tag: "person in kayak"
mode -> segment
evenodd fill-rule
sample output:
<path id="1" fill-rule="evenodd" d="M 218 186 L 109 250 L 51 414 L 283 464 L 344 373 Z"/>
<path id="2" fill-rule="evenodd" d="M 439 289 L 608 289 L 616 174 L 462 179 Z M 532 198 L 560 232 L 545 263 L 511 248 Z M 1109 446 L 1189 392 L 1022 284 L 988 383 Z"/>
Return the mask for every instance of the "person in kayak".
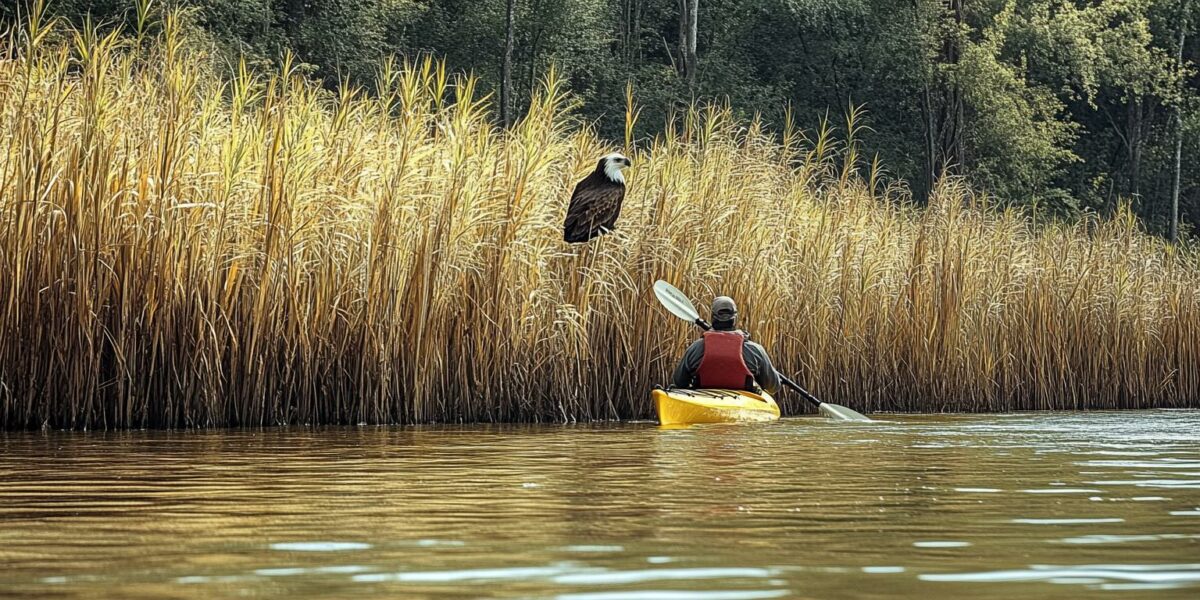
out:
<path id="1" fill-rule="evenodd" d="M 712 306 L 712 329 L 690 345 L 674 372 L 673 385 L 678 388 L 733 389 L 755 391 L 759 388 L 773 395 L 777 393 L 780 383 L 779 377 L 765 350 L 761 345 L 749 340 L 749 334 L 736 329 L 737 308 L 734 301 L 728 297 L 721 296 L 714 299 Z"/>

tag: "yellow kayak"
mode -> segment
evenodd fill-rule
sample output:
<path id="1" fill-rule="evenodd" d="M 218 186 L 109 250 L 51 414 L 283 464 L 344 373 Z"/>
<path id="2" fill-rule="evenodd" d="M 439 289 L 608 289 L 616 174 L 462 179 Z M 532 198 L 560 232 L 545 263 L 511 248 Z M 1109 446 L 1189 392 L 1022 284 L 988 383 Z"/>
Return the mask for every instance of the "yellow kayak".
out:
<path id="1" fill-rule="evenodd" d="M 774 399 L 765 392 L 758 394 L 745 391 L 710 389 L 654 389 L 651 394 L 660 423 L 664 425 L 706 423 L 727 423 L 772 421 L 780 418 L 780 410 Z"/>

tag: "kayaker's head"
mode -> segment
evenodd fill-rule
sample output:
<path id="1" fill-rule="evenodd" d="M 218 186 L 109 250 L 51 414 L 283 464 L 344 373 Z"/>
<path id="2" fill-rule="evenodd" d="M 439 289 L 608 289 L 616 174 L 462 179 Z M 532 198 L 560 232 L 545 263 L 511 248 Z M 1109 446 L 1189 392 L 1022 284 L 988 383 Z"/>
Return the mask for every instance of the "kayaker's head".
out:
<path id="1" fill-rule="evenodd" d="M 722 331 L 731 331 L 735 329 L 737 310 L 736 304 L 732 298 L 724 296 L 719 296 L 713 300 L 711 313 L 713 330 Z"/>

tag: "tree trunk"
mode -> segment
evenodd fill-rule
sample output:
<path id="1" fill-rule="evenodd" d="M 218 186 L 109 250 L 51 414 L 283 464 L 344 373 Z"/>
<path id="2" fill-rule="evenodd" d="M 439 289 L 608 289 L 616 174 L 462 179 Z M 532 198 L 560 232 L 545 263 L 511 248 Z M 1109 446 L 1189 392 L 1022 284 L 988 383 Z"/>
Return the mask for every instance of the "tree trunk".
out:
<path id="1" fill-rule="evenodd" d="M 936 188 L 939 180 L 950 168 L 961 168 L 965 164 L 966 154 L 963 142 L 963 133 L 965 126 L 965 108 L 963 96 L 957 81 L 945 75 L 942 66 L 958 64 L 961 53 L 959 31 L 965 19 L 962 0 L 942 0 L 942 13 L 935 18 L 934 29 L 940 37 L 939 53 L 934 57 L 924 85 L 922 100 L 925 155 L 926 202 Z M 915 12 L 920 10 L 918 3 L 914 1 L 911 6 Z"/>
<path id="2" fill-rule="evenodd" d="M 512 60 L 514 41 L 514 0 L 507 0 L 506 11 L 506 28 L 504 54 L 502 65 L 501 100 L 500 105 L 501 119 L 505 128 L 511 126 L 512 116 Z"/>
<path id="3" fill-rule="evenodd" d="M 686 61 L 686 45 L 688 25 L 688 12 L 690 0 L 678 0 L 680 9 L 679 13 L 678 36 L 678 52 L 679 58 L 677 66 L 678 73 L 682 77 L 686 77 L 687 70 Z"/>
<path id="4" fill-rule="evenodd" d="M 1175 155 L 1174 176 L 1172 190 L 1170 230 L 1170 242 L 1175 243 L 1178 239 L 1179 203 L 1181 180 L 1181 168 L 1183 133 L 1182 113 L 1183 95 L 1186 90 L 1181 80 L 1179 88 L 1181 97 L 1176 99 L 1174 110 L 1175 132 Z M 1183 78 L 1183 53 L 1189 16 L 1187 12 L 1188 4 L 1186 1 L 1182 7 L 1183 17 L 1181 21 L 1178 37 L 1177 60 L 1176 64 L 1179 76 Z"/>
<path id="5" fill-rule="evenodd" d="M 1143 98 L 1139 95 L 1135 95 L 1133 99 L 1129 104 L 1127 112 L 1127 129 L 1129 172 L 1129 178 L 1127 190 L 1140 204 L 1140 169 L 1142 156 L 1143 138 L 1142 132 L 1143 128 Z"/>
<path id="6" fill-rule="evenodd" d="M 688 36 L 687 39 L 687 77 L 689 88 L 694 88 L 695 85 L 696 73 L 698 69 L 697 46 L 698 10 L 698 6 L 699 0 L 690 0 Z"/>
<path id="7" fill-rule="evenodd" d="M 686 80 L 690 88 L 694 87 L 697 65 L 697 37 L 698 15 L 698 0 L 679 0 L 680 11 L 679 26 L 679 63 L 678 67 L 680 75 Z"/>
<path id="8" fill-rule="evenodd" d="M 621 30 L 620 34 L 621 44 L 621 54 L 623 62 L 627 65 L 634 65 L 637 52 L 638 40 L 640 35 L 638 17 L 639 6 L 637 0 L 623 0 L 622 5 Z"/>
<path id="9" fill-rule="evenodd" d="M 930 89 L 930 84 L 925 82 L 923 98 L 923 123 L 925 131 L 926 177 L 924 195 L 926 204 L 930 200 L 938 177 L 938 159 L 935 114 L 933 103 L 933 95 Z"/>
<path id="10" fill-rule="evenodd" d="M 627 66 L 632 66 L 640 64 L 641 56 L 641 50 L 640 46 L 641 36 L 640 18 L 642 11 L 641 0 L 623 0 L 621 26 L 621 43 L 622 59 Z"/>
<path id="11" fill-rule="evenodd" d="M 633 13 L 632 37 L 633 49 L 632 59 L 634 65 L 640 65 L 642 60 L 642 52 L 640 44 L 641 40 L 641 29 L 640 22 L 643 9 L 641 0 L 634 0 Z"/>
<path id="12" fill-rule="evenodd" d="M 949 81 L 946 97 L 946 118 L 943 128 L 942 154 L 944 163 L 960 168 L 965 167 L 966 155 L 962 140 L 965 123 L 965 111 L 963 95 L 957 81 Z M 947 64 L 957 65 L 961 56 L 960 40 L 957 33 L 948 39 L 945 49 L 945 56 Z M 956 32 L 960 30 L 965 20 L 963 5 L 963 0 L 951 0 L 947 3 L 952 11 Z"/>
<path id="13" fill-rule="evenodd" d="M 1181 166 L 1183 135 L 1183 128 L 1181 112 L 1181 108 L 1177 103 L 1174 117 L 1176 127 L 1174 180 L 1172 190 L 1172 209 L 1170 224 L 1170 240 L 1173 244 L 1178 238 L 1179 204 L 1181 179 Z"/>

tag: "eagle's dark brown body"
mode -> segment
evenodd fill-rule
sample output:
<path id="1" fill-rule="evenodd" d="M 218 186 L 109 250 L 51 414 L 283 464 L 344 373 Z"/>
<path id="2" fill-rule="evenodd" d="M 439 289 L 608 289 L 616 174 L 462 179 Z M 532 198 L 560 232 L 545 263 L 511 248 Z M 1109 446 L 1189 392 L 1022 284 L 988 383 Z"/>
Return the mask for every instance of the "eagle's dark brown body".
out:
<path id="1" fill-rule="evenodd" d="M 601 159 L 594 171 L 576 185 L 567 212 L 564 224 L 564 240 L 569 243 L 583 243 L 614 229 L 625 194 L 625 186 L 622 180 L 615 182 L 609 172 L 614 172 L 620 177 L 619 166 L 628 166 L 629 160 L 619 155 L 610 155 Z M 610 161 L 621 161 L 618 166 L 609 165 Z"/>

